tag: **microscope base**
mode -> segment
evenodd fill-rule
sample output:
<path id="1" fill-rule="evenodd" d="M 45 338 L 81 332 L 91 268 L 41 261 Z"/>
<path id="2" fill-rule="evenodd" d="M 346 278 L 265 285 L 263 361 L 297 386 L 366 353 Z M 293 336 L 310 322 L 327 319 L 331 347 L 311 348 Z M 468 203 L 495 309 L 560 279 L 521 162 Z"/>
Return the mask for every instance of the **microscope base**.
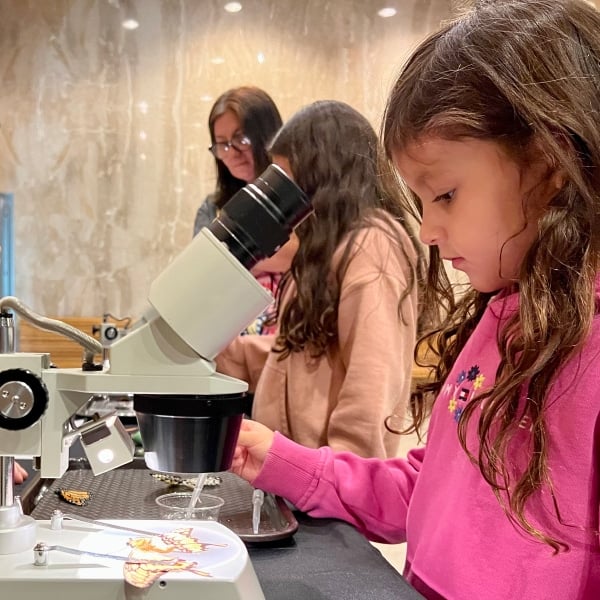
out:
<path id="1" fill-rule="evenodd" d="M 14 504 L 10 506 L 0 506 L 0 555 L 4 555 L 32 548 L 35 543 L 36 527 L 36 521 L 31 517 L 23 514 L 18 504 Z"/>
<path id="2" fill-rule="evenodd" d="M 61 530 L 52 530 L 49 521 L 37 521 L 37 543 L 44 542 L 48 547 L 59 546 L 70 549 L 69 553 L 59 550 L 47 549 L 44 554 L 48 564 L 34 565 L 34 549 L 0 557 L 0 587 L 3 596 L 25 600 L 37 600 L 41 597 L 59 598 L 66 600 L 126 600 L 140 599 L 184 600 L 201 598 L 205 600 L 265 600 L 243 542 L 230 530 L 219 523 L 208 521 L 172 521 L 158 520 L 136 521 L 111 521 L 116 525 L 150 532 L 146 534 L 99 528 L 78 522 L 65 520 Z M 127 561 L 115 559 L 123 556 Z"/>

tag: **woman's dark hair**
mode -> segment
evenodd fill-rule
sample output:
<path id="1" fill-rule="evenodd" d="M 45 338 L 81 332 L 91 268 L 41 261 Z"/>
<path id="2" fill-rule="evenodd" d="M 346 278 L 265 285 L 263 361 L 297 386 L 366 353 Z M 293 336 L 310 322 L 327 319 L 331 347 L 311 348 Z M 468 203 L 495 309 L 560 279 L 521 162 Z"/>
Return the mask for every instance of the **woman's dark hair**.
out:
<path id="1" fill-rule="evenodd" d="M 358 250 L 355 241 L 362 228 L 376 225 L 395 239 L 409 266 L 409 285 L 399 303 L 399 316 L 402 301 L 417 282 L 415 268 L 393 222 L 400 222 L 412 238 L 416 255 L 420 257 L 420 246 L 405 222 L 404 213 L 396 195 L 396 186 L 391 185 L 391 169 L 381 150 L 375 131 L 362 115 L 345 103 L 333 101 L 318 101 L 300 110 L 280 130 L 269 148 L 273 156 L 282 156 L 288 160 L 295 180 L 311 200 L 315 212 L 295 230 L 299 240 L 299 248 L 293 260 L 290 272 L 285 275 L 280 285 L 278 300 L 285 297 L 291 279 L 296 286 L 294 296 L 284 303 L 278 302 L 279 333 L 275 349 L 284 356 L 306 349 L 314 358 L 323 355 L 337 340 L 337 320 L 341 286 L 347 266 Z M 333 278 L 331 272 L 334 253 L 344 238 L 348 241 Z"/>
<path id="2" fill-rule="evenodd" d="M 272 98 L 265 92 L 259 88 L 248 86 L 243 86 L 226 91 L 217 99 L 210 111 L 208 122 L 211 139 L 211 143 L 215 143 L 214 128 L 215 121 L 227 111 L 233 112 L 239 120 L 243 134 L 250 138 L 256 176 L 260 175 L 270 163 L 267 146 L 271 139 L 282 125 L 282 120 L 279 112 Z M 244 186 L 247 182 L 234 177 L 222 161 L 215 158 L 217 169 L 217 188 L 214 202 L 219 209 L 240 189 Z"/>
<path id="3" fill-rule="evenodd" d="M 538 235 L 524 259 L 514 288 L 519 290 L 519 309 L 498 334 L 500 361 L 494 385 L 467 405 L 458 424 L 461 443 L 503 505 L 508 497 L 507 513 L 527 532 L 558 550 L 565 544 L 534 526 L 525 515 L 525 504 L 542 488 L 553 490 L 548 464 L 547 397 L 556 375 L 587 339 L 595 313 L 595 284 L 600 262 L 600 13 L 579 0 L 500 0 L 482 2 L 471 12 L 444 27 L 421 44 L 401 72 L 388 102 L 383 127 L 384 145 L 389 156 L 398 155 L 412 143 L 429 136 L 452 140 L 464 138 L 494 141 L 522 168 L 537 161 L 545 164 L 548 175 L 564 182 L 538 222 Z M 445 323 L 420 342 L 438 352 L 434 381 L 420 388 L 413 401 L 421 407 L 428 394 L 437 394 L 457 357 L 485 311 L 492 294 L 471 290 L 456 301 L 436 248 L 432 247 L 425 303 L 443 304 L 448 310 Z M 531 420 L 530 447 L 524 471 L 513 473 L 510 452 L 522 418 Z M 467 426 L 472 419 L 478 422 L 479 447 L 467 448 Z M 406 199 L 420 211 L 419 199 L 406 190 Z"/>

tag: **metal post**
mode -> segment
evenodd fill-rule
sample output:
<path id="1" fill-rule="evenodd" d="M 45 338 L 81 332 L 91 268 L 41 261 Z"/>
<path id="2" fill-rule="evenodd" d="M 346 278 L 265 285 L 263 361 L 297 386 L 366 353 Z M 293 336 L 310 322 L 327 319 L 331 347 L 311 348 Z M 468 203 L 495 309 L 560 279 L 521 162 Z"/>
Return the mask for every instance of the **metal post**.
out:
<path id="1" fill-rule="evenodd" d="M 10 456 L 0 456 L 0 506 L 12 506 L 14 502 L 14 484 L 13 479 L 14 461 L 14 457 Z M 3 311 L 0 314 L 0 353 L 4 354 L 14 352 L 15 346 L 13 315 L 9 312 Z"/>
<path id="2" fill-rule="evenodd" d="M 13 480 L 14 458 L 11 456 L 2 456 L 0 459 L 0 506 L 12 506 L 14 502 L 14 484 Z"/>

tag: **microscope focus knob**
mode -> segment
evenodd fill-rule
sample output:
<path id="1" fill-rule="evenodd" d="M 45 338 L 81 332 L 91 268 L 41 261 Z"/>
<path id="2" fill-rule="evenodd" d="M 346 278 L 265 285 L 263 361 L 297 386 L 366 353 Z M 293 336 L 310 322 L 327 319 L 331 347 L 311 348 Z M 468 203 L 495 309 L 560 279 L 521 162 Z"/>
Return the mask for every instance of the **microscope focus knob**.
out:
<path id="1" fill-rule="evenodd" d="M 43 381 L 31 371 L 22 369 L 8 369 L 0 373 L 0 428 L 11 430 L 20 430 L 28 428 L 37 422 L 44 414 L 48 404 L 48 391 Z"/>

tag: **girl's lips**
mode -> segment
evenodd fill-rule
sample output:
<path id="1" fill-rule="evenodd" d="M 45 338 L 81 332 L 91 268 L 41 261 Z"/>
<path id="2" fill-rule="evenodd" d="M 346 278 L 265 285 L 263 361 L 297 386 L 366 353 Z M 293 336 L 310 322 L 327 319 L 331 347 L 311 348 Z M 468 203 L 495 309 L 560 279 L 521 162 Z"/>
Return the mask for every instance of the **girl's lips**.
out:
<path id="1" fill-rule="evenodd" d="M 464 259 L 460 257 L 456 257 L 451 259 L 451 263 L 454 269 L 460 269 L 462 264 L 464 263 Z"/>

